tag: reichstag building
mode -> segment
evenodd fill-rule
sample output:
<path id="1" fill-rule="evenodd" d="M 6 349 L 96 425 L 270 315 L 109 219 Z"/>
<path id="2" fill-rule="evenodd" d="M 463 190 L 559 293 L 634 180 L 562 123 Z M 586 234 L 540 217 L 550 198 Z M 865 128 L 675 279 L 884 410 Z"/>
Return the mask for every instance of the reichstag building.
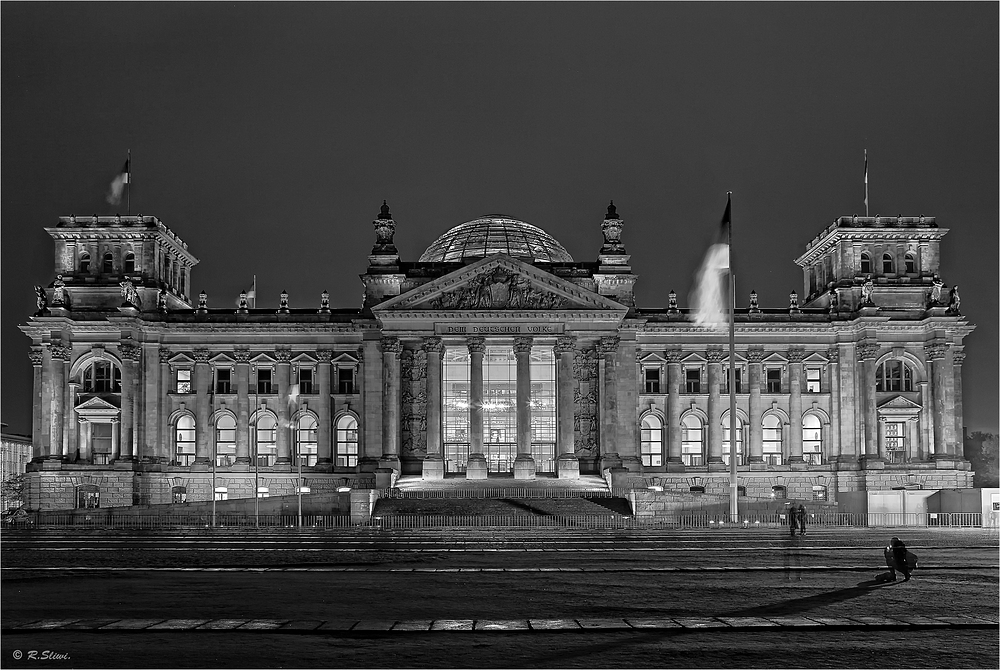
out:
<path id="1" fill-rule="evenodd" d="M 750 499 L 768 497 L 778 481 L 790 497 L 813 498 L 813 494 L 911 487 L 971 487 L 972 473 L 962 450 L 962 341 L 974 328 L 961 316 L 959 295 L 939 278 L 939 246 L 946 232 L 932 217 L 840 217 L 819 232 L 795 261 L 803 270 L 804 290 L 779 308 L 760 308 L 753 293 L 735 313 L 736 359 L 729 358 L 728 332 L 699 328 L 671 292 L 661 306 L 637 306 L 624 226 L 613 204 L 594 223 L 605 235 L 595 260 L 575 261 L 560 243 L 537 226 L 498 214 L 467 221 L 444 232 L 416 261 L 401 259 L 394 244 L 396 225 L 385 203 L 376 219 L 361 308 L 332 308 L 325 292 L 311 308 L 257 308 L 252 296 L 242 295 L 238 307 L 209 307 L 206 295 L 190 296 L 191 272 L 198 260 L 179 237 L 154 216 L 62 217 L 48 231 L 55 243 L 54 281 L 36 289 L 38 310 L 21 329 L 31 341 L 34 408 L 28 506 L 35 509 L 126 506 L 254 497 L 254 486 L 271 496 L 296 493 L 297 482 L 312 493 L 390 485 L 398 475 L 420 476 L 430 485 L 441 478 L 575 479 L 584 474 L 613 474 L 618 482 L 640 487 L 655 482 L 667 491 L 728 493 L 730 441 L 736 439 L 740 493 Z M 736 366 L 737 430 L 730 434 L 728 367 Z"/>

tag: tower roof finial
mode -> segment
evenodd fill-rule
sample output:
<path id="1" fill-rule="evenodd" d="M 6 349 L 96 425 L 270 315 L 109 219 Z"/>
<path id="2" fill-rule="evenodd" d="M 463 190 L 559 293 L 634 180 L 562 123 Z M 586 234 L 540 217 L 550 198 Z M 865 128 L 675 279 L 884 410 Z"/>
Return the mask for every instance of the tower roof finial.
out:
<path id="1" fill-rule="evenodd" d="M 384 200 L 379 214 L 378 219 L 383 220 L 388 220 L 392 218 L 391 216 L 389 207 L 386 200 Z"/>
<path id="2" fill-rule="evenodd" d="M 613 200 L 611 200 L 607 211 L 606 219 L 611 220 L 615 220 L 619 218 Z"/>

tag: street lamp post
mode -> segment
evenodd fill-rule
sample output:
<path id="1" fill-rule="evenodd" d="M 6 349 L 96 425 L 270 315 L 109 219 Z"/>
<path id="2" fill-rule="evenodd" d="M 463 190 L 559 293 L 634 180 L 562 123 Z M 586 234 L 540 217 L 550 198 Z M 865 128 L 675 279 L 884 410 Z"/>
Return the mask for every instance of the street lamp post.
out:
<path id="1" fill-rule="evenodd" d="M 259 459 L 258 448 L 259 442 L 257 436 L 257 424 L 258 418 L 256 415 L 258 408 L 258 388 L 256 380 L 257 367 L 254 363 L 250 369 L 253 374 L 254 386 L 254 398 L 255 400 L 254 411 L 251 415 L 252 424 L 251 429 L 251 440 L 253 448 L 254 482 L 254 497 L 255 527 L 259 528 Z"/>

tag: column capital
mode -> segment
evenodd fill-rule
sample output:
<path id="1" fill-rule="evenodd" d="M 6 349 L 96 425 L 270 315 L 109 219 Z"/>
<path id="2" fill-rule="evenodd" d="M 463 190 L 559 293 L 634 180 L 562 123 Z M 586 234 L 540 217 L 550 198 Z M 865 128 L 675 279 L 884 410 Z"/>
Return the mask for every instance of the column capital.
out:
<path id="1" fill-rule="evenodd" d="M 721 363 L 727 354 L 722 347 L 709 347 L 706 351 L 706 357 L 709 363 Z"/>
<path id="2" fill-rule="evenodd" d="M 238 363 L 249 363 L 250 359 L 250 352 L 249 348 L 236 348 L 233 353 L 235 361 Z"/>
<path id="3" fill-rule="evenodd" d="M 806 354 L 804 348 L 800 347 L 793 347 L 789 348 L 786 355 L 789 363 L 802 363 L 804 359 Z"/>
<path id="4" fill-rule="evenodd" d="M 400 354 L 402 348 L 398 338 L 385 336 L 380 339 L 380 348 L 383 354 L 390 353 Z"/>
<path id="5" fill-rule="evenodd" d="M 442 353 L 444 348 L 443 342 L 440 337 L 426 337 L 423 341 L 423 346 L 426 353 Z"/>
<path id="6" fill-rule="evenodd" d="M 953 354 L 954 365 L 959 366 L 963 363 L 966 357 L 966 353 L 959 351 L 955 351 Z"/>
<path id="7" fill-rule="evenodd" d="M 276 348 L 274 351 L 274 356 L 278 363 L 289 363 L 291 359 L 291 350 L 287 348 Z"/>
<path id="8" fill-rule="evenodd" d="M 317 360 L 321 363 L 330 363 L 332 360 L 332 350 L 328 349 L 317 349 L 315 352 Z"/>
<path id="9" fill-rule="evenodd" d="M 752 346 L 748 348 L 746 356 L 748 363 L 762 363 L 765 355 L 764 348 L 761 346 Z"/>
<path id="10" fill-rule="evenodd" d="M 159 358 L 160 363 L 168 363 L 173 353 L 169 348 L 161 347 L 158 352 Z"/>
<path id="11" fill-rule="evenodd" d="M 602 336 L 597 347 L 599 352 L 604 355 L 612 355 L 617 352 L 620 342 L 620 337 L 616 335 L 614 336 Z"/>
<path id="12" fill-rule="evenodd" d="M 518 336 L 514 338 L 513 348 L 514 348 L 515 354 L 530 354 L 532 347 L 533 338 L 530 336 Z"/>
<path id="13" fill-rule="evenodd" d="M 71 356 L 71 347 L 58 344 L 50 344 L 49 347 L 50 355 L 53 360 L 69 360 Z"/>
<path id="14" fill-rule="evenodd" d="M 679 348 L 669 348 L 664 351 L 664 356 L 668 364 L 680 363 L 682 359 L 683 351 Z"/>
<path id="15" fill-rule="evenodd" d="M 481 336 L 471 336 L 466 338 L 466 342 L 470 353 L 484 353 L 485 349 L 485 337 Z"/>
<path id="16" fill-rule="evenodd" d="M 29 358 L 33 366 L 37 367 L 43 364 L 44 353 L 41 347 L 32 347 L 29 353 Z"/>
<path id="17" fill-rule="evenodd" d="M 193 350 L 193 357 L 197 363 L 207 363 L 209 359 L 209 350 L 205 348 L 201 348 Z"/>
<path id="18" fill-rule="evenodd" d="M 948 346 L 943 343 L 932 343 L 925 346 L 925 353 L 928 359 L 933 361 L 942 360 L 945 358 Z"/>
<path id="19" fill-rule="evenodd" d="M 568 336 L 563 336 L 558 338 L 554 346 L 554 353 L 558 355 L 565 353 L 574 353 L 576 341 L 574 337 Z"/>
<path id="20" fill-rule="evenodd" d="M 827 349 L 826 353 L 829 363 L 839 363 L 839 347 L 831 347 Z"/>
<path id="21" fill-rule="evenodd" d="M 877 356 L 879 349 L 879 345 L 872 342 L 860 342 L 856 347 L 859 359 L 864 360 L 874 360 Z"/>
<path id="22" fill-rule="evenodd" d="M 141 348 L 133 344 L 123 344 L 119 346 L 119 351 L 123 359 L 138 362 L 141 358 Z"/>

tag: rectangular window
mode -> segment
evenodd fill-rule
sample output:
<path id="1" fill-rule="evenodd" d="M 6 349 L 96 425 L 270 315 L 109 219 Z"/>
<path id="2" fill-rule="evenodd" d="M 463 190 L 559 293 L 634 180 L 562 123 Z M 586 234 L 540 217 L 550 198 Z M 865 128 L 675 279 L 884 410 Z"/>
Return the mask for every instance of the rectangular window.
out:
<path id="1" fill-rule="evenodd" d="M 644 368 L 644 392 L 647 394 L 660 394 L 660 370 L 659 366 L 654 368 Z"/>
<path id="2" fill-rule="evenodd" d="M 768 368 L 766 373 L 767 393 L 781 393 L 781 368 Z"/>
<path id="3" fill-rule="evenodd" d="M 355 378 L 355 372 L 354 368 L 337 368 L 337 389 L 339 394 L 351 394 L 355 393 L 355 386 L 354 382 Z"/>
<path id="4" fill-rule="evenodd" d="M 313 377 L 313 368 L 300 368 L 298 372 L 298 376 L 299 394 L 314 394 Z"/>
<path id="5" fill-rule="evenodd" d="M 272 370 L 269 368 L 261 368 L 257 370 L 257 394 L 268 394 L 272 393 Z"/>
<path id="6" fill-rule="evenodd" d="M 178 369 L 176 372 L 176 379 L 175 392 L 179 394 L 188 394 L 192 392 L 191 381 L 191 369 Z"/>
<path id="7" fill-rule="evenodd" d="M 112 448 L 112 438 L 113 424 L 109 423 L 91 423 L 91 445 L 94 464 L 108 464 Z"/>
<path id="8" fill-rule="evenodd" d="M 700 368 L 687 368 L 685 371 L 685 393 L 701 393 L 701 372 Z"/>
<path id="9" fill-rule="evenodd" d="M 228 394 L 232 393 L 231 384 L 232 373 L 231 368 L 216 368 L 216 388 L 215 392 L 218 394 Z"/>
<path id="10" fill-rule="evenodd" d="M 736 375 L 736 393 L 744 393 L 742 381 L 742 368 L 737 367 L 735 371 Z M 723 368 L 724 379 L 723 384 L 723 393 L 729 393 L 730 371 L 728 367 Z"/>
<path id="11" fill-rule="evenodd" d="M 827 501 L 827 487 L 825 486 L 814 485 L 812 488 L 813 496 L 813 501 L 823 502 Z"/>
<path id="12" fill-rule="evenodd" d="M 885 429 L 885 455 L 887 462 L 894 463 L 903 463 L 905 460 L 905 422 L 900 422 L 888 421 L 884 423 Z"/>
<path id="13" fill-rule="evenodd" d="M 217 501 L 221 501 L 228 500 L 228 491 L 227 487 L 216 487 L 214 491 L 214 499 Z"/>
<path id="14" fill-rule="evenodd" d="M 819 367 L 808 367 L 806 370 L 806 391 L 809 393 L 821 393 L 821 371 Z"/>

